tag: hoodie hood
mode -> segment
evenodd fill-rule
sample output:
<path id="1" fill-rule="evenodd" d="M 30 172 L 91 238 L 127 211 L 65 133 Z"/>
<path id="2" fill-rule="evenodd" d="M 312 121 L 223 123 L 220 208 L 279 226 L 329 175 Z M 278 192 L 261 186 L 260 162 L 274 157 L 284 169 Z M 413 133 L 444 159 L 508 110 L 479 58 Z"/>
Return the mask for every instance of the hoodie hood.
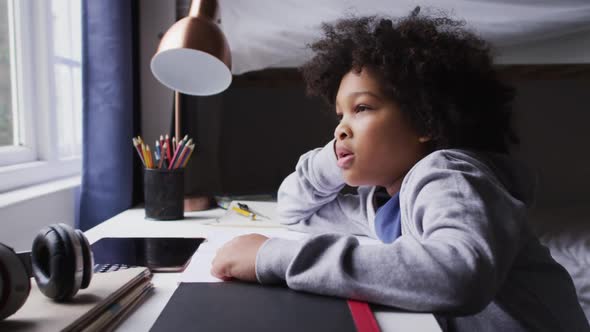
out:
<path id="1" fill-rule="evenodd" d="M 536 197 L 536 190 L 538 183 L 538 175 L 534 170 L 523 162 L 516 159 L 510 155 L 497 153 L 486 153 L 461 150 L 451 150 L 454 151 L 459 151 L 483 162 L 492 172 L 510 193 L 514 197 L 523 202 L 529 209 L 534 206 Z"/>

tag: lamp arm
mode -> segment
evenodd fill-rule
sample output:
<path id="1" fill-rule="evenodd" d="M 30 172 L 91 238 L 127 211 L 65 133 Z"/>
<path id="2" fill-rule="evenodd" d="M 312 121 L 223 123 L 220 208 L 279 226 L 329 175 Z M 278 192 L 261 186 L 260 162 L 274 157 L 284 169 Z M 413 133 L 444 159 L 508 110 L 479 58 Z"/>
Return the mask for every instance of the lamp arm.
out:
<path id="1" fill-rule="evenodd" d="M 182 139 L 181 126 L 181 117 L 180 92 L 176 91 L 175 92 L 175 104 L 174 102 L 175 108 L 174 107 L 175 117 L 175 134 L 176 140 L 178 143 Z"/>
<path id="2" fill-rule="evenodd" d="M 189 12 L 189 16 L 198 17 L 198 16 L 210 18 L 214 22 L 219 23 L 220 19 L 219 5 L 217 0 L 193 0 L 191 4 Z"/>

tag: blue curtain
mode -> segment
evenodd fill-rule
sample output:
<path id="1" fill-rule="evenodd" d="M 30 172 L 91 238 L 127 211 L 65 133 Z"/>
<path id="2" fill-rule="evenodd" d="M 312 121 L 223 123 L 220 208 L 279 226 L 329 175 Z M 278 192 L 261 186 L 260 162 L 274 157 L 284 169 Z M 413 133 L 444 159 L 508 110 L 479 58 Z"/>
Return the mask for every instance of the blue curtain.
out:
<path id="1" fill-rule="evenodd" d="M 141 174 L 131 142 L 132 137 L 138 133 L 139 115 L 138 100 L 139 90 L 137 64 L 139 60 L 137 49 L 138 32 L 137 15 L 137 2 L 130 0 L 82 0 L 83 50 L 82 58 L 83 74 L 83 166 L 77 225 L 81 230 L 86 230 L 131 207 L 136 201 Z"/>

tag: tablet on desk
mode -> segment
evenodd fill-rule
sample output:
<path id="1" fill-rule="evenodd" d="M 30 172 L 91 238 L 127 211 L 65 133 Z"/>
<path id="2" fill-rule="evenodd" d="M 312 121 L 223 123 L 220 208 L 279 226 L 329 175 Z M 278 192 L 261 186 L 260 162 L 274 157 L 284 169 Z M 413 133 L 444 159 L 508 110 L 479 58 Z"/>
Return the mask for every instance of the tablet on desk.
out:
<path id="1" fill-rule="evenodd" d="M 94 257 L 95 271 L 107 270 L 114 266 L 118 267 L 123 266 L 144 266 L 155 272 L 182 272 L 188 264 L 195 251 L 204 240 L 203 238 L 103 238 L 91 245 Z"/>

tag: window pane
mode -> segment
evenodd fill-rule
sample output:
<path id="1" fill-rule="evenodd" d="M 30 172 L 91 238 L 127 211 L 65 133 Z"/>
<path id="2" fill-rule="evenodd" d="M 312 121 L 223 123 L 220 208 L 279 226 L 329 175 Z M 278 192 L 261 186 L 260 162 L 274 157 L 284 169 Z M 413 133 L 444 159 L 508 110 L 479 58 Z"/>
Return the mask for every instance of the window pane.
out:
<path id="1" fill-rule="evenodd" d="M 57 122 L 58 148 L 58 154 L 60 158 L 67 158 L 81 155 L 81 107 L 81 11 L 80 0 L 52 0 L 53 38 L 54 52 L 55 102 Z"/>
<path id="2" fill-rule="evenodd" d="M 72 120 L 73 107 L 72 102 L 73 93 L 72 88 L 72 80 L 71 69 L 64 65 L 55 65 L 56 97 L 56 110 L 58 121 L 57 120 L 58 147 L 60 157 L 67 156 L 72 154 L 73 131 Z"/>
<path id="3" fill-rule="evenodd" d="M 0 0 L 0 146 L 14 145 L 13 128 L 14 124 L 13 121 L 11 92 L 11 74 L 10 51 L 10 37 L 8 5 L 8 0 Z"/>
<path id="4" fill-rule="evenodd" d="M 81 79 L 81 71 L 79 67 L 73 67 L 61 64 L 56 64 L 55 69 L 56 91 L 56 109 L 58 121 L 57 124 L 58 128 L 57 132 L 58 138 L 58 153 L 60 158 L 72 157 L 80 155 L 81 139 L 81 87 L 80 83 Z"/>
<path id="5" fill-rule="evenodd" d="M 72 56 L 71 34 L 72 28 L 70 25 L 70 17 L 69 13 L 71 9 L 68 0 L 54 0 L 51 2 L 52 6 L 53 31 L 54 51 L 55 56 L 67 58 L 71 58 Z"/>
<path id="6" fill-rule="evenodd" d="M 76 67 L 72 69 L 73 79 L 73 105 L 74 109 L 72 118 L 73 120 L 74 132 L 74 136 L 73 155 L 77 156 L 81 156 L 82 152 L 82 71 L 80 67 Z"/>
<path id="7" fill-rule="evenodd" d="M 70 13 L 71 11 L 70 19 L 71 33 L 73 43 L 72 52 L 72 59 L 76 61 L 81 62 L 82 50 L 82 16 L 81 0 L 67 0 L 70 5 Z"/>

